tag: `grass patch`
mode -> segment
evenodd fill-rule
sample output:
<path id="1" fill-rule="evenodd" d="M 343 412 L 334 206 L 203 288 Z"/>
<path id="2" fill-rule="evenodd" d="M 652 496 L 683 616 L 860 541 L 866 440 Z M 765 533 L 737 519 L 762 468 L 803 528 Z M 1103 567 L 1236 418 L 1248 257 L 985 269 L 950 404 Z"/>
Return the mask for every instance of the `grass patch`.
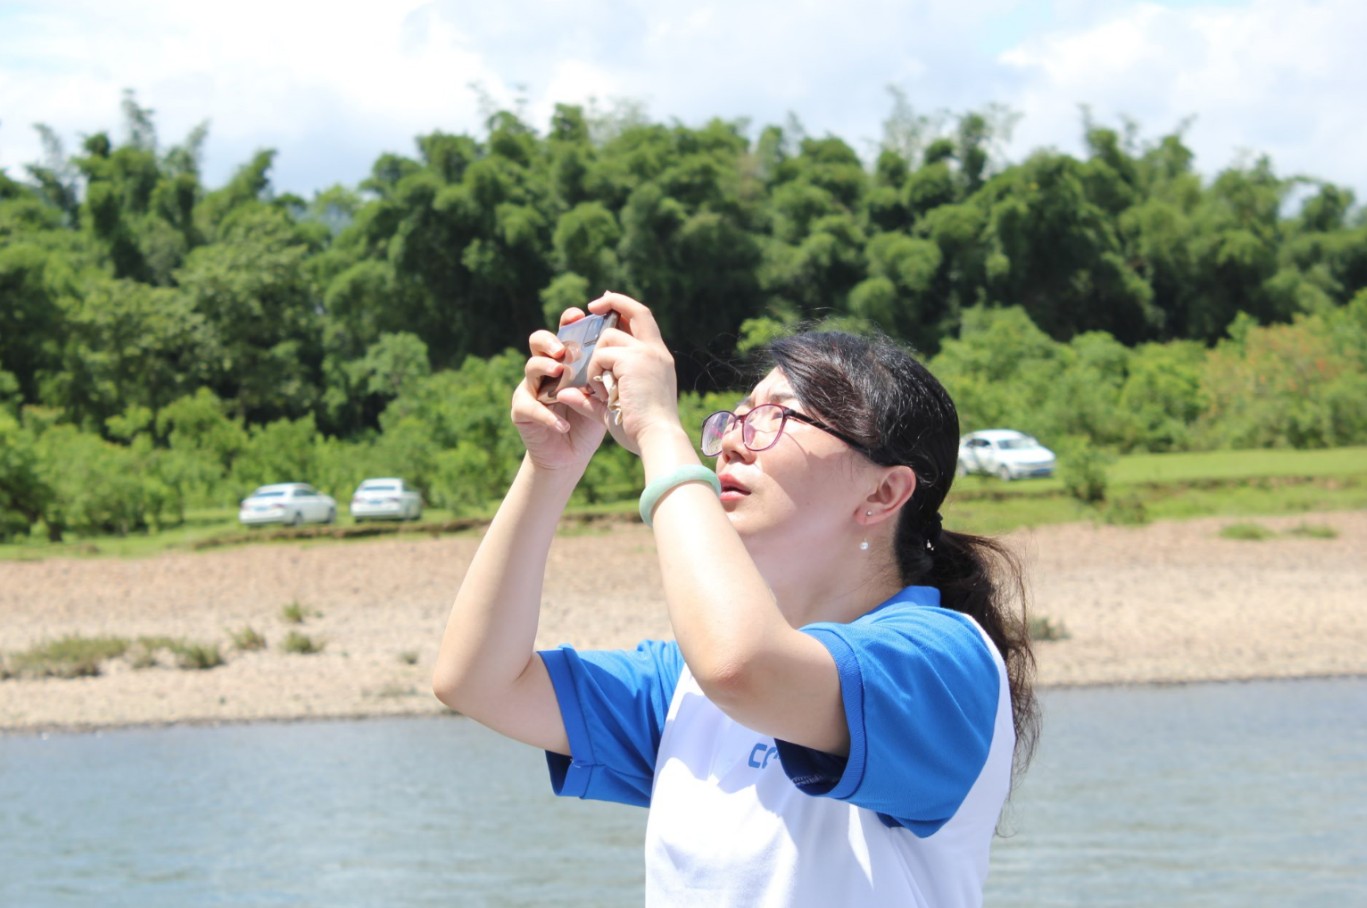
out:
<path id="1" fill-rule="evenodd" d="M 395 534 L 443 535 L 471 530 L 486 525 L 493 512 L 471 516 L 459 516 L 450 511 L 432 508 L 425 510 L 423 519 L 415 522 L 368 523 L 360 524 L 341 514 L 333 525 L 309 524 L 298 527 L 271 526 L 246 529 L 237 520 L 237 507 L 188 510 L 183 523 L 156 531 L 133 532 L 123 536 L 101 535 L 87 538 L 74 531 L 68 531 L 64 543 L 51 543 L 39 527 L 29 538 L 10 541 L 0 546 L 0 560 L 39 560 L 46 557 L 145 557 L 169 550 L 196 550 L 238 545 L 278 542 L 302 542 L 356 539 Z"/>
<path id="2" fill-rule="evenodd" d="M 325 646 L 325 641 L 317 640 L 307 635 L 297 631 L 291 631 L 284 640 L 281 647 L 283 651 L 292 654 L 307 655 L 316 654 L 322 652 Z"/>
<path id="3" fill-rule="evenodd" d="M 385 685 L 372 693 L 371 695 L 378 699 L 392 699 L 413 697 L 418 695 L 418 691 L 414 689 L 411 685 L 404 685 L 391 683 Z"/>
<path id="4" fill-rule="evenodd" d="M 5 676 L 24 678 L 65 678 L 92 677 L 100 674 L 104 662 L 122 657 L 129 649 L 130 643 L 126 638 L 112 637 L 85 637 L 71 635 L 10 655 L 6 660 Z"/>
<path id="5" fill-rule="evenodd" d="M 1256 450 L 1134 455 L 1119 458 L 1109 471 L 1110 482 L 1118 485 L 1264 478 L 1361 476 L 1367 463 L 1367 446 L 1316 450 L 1268 449 Z"/>
<path id="6" fill-rule="evenodd" d="M 1219 536 L 1226 539 L 1248 541 L 1262 541 L 1276 536 L 1274 531 L 1256 523 L 1242 522 L 1223 526 L 1219 532 Z"/>
<path id="7" fill-rule="evenodd" d="M 1305 538 L 1330 540 L 1338 537 L 1339 533 L 1335 528 L 1321 524 L 1308 524 L 1302 523 L 1287 531 L 1287 535 Z"/>
<path id="8" fill-rule="evenodd" d="M 164 636 L 142 636 L 132 643 L 123 657 L 134 669 L 147 669 L 161 664 L 160 654 L 167 654 L 176 667 L 188 670 L 207 670 L 226 664 L 218 644 L 197 642 Z"/>
<path id="9" fill-rule="evenodd" d="M 1218 516 L 1234 518 L 1278 516 L 1319 511 L 1341 511 L 1367 508 L 1367 470 L 1354 475 L 1338 476 L 1286 476 L 1193 480 L 1110 485 L 1108 501 L 1096 506 L 1085 506 L 1066 495 L 1056 480 L 1033 480 L 1007 484 L 971 475 L 957 480 L 943 509 L 948 529 L 983 534 L 996 534 L 1027 527 L 1082 520 L 1124 524 Z"/>
<path id="10" fill-rule="evenodd" d="M 167 653 L 179 668 L 190 670 L 205 670 L 223 665 L 225 661 L 217 644 L 192 642 L 164 636 L 144 636 L 132 641 L 119 637 L 85 637 L 70 635 L 7 656 L 0 667 L 0 680 L 12 678 L 36 679 L 49 678 L 67 679 L 100 676 L 106 663 L 121 659 L 134 669 L 148 669 L 160 664 L 159 654 Z"/>
<path id="11" fill-rule="evenodd" d="M 224 664 L 224 659 L 218 644 L 213 644 L 186 642 L 178 642 L 171 650 L 175 657 L 177 666 L 182 669 L 191 670 L 206 670 L 218 667 Z"/>
<path id="12" fill-rule="evenodd" d="M 243 652 L 258 651 L 266 648 L 267 642 L 266 637 L 250 626 L 246 626 L 230 634 L 234 648 Z"/>
<path id="13" fill-rule="evenodd" d="M 968 476 L 958 478 L 943 512 L 949 529 L 978 533 L 1000 533 L 1023 527 L 1092 519 L 1120 525 L 1198 517 L 1255 517 L 1367 508 L 1367 446 L 1321 450 L 1265 450 L 1133 455 L 1119 457 L 1106 468 L 1106 500 L 1089 506 L 1070 498 L 1059 477 L 1005 483 L 994 477 Z M 296 528 L 270 527 L 247 531 L 236 522 L 236 508 L 189 510 L 182 525 L 156 532 L 84 539 L 72 533 L 64 543 L 50 543 L 40 535 L 0 545 L 0 559 L 33 560 L 48 557 L 140 557 L 174 549 L 189 550 L 248 544 L 317 544 L 401 533 L 434 536 L 474 533 L 487 525 L 489 514 L 461 515 L 429 508 L 419 523 L 357 523 L 343 515 L 335 525 L 311 524 Z M 562 535 L 591 534 L 609 525 L 637 522 L 635 498 L 626 501 L 573 506 L 565 514 L 558 529 Z"/>
<path id="14" fill-rule="evenodd" d="M 284 606 L 281 611 L 281 619 L 288 624 L 301 625 L 310 617 L 316 616 L 320 613 L 307 608 L 296 600 Z"/>
<path id="15" fill-rule="evenodd" d="M 159 655 L 164 652 L 173 652 L 176 647 L 180 645 L 180 641 L 166 636 L 142 636 L 132 643 L 128 649 L 125 658 L 133 668 L 140 670 L 156 667 L 159 663 Z"/>
<path id="16" fill-rule="evenodd" d="M 1028 631 L 1030 639 L 1035 642 L 1049 642 L 1069 639 L 1071 635 L 1061 621 L 1056 623 L 1046 616 L 1034 616 L 1029 619 L 1028 626 Z"/>
<path id="17" fill-rule="evenodd" d="M 1137 526 L 1149 523 L 1151 519 L 1147 508 L 1142 497 L 1137 495 L 1124 495 L 1107 500 L 1100 508 L 1102 519 L 1108 524 L 1126 526 Z"/>
<path id="18" fill-rule="evenodd" d="M 1320 524 L 1302 524 L 1280 533 L 1256 523 L 1242 522 L 1224 526 L 1218 534 L 1223 538 L 1239 540 L 1260 541 L 1280 536 L 1316 539 L 1333 539 L 1338 537 L 1338 531 L 1332 527 Z"/>

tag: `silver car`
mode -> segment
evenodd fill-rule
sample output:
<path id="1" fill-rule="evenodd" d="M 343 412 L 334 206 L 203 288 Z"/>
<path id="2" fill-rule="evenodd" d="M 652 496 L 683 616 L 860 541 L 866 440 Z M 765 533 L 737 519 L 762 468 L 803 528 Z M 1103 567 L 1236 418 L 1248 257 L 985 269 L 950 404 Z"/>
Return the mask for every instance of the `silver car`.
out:
<path id="1" fill-rule="evenodd" d="M 336 503 L 333 498 L 318 491 L 307 483 L 281 483 L 262 486 L 241 502 L 239 520 L 243 525 L 252 526 L 276 523 L 294 526 L 309 522 L 333 523 L 336 518 Z"/>
<path id="2" fill-rule="evenodd" d="M 422 514 L 422 499 L 420 493 L 401 479 L 390 477 L 365 479 L 357 488 L 350 502 L 350 513 L 355 520 L 378 519 L 417 520 Z"/>

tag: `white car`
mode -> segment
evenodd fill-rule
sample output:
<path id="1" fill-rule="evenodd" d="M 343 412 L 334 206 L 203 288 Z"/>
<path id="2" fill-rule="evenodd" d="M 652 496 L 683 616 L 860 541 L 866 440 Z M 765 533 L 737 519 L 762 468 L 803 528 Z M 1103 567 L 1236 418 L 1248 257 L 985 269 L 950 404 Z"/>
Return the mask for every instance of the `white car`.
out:
<path id="1" fill-rule="evenodd" d="M 1030 477 L 1048 477 L 1053 475 L 1056 463 L 1055 454 L 1031 436 L 1018 431 L 1006 429 L 989 429 L 970 433 L 960 439 L 957 472 L 961 475 L 976 473 L 994 475 L 1005 481 Z"/>
<path id="2" fill-rule="evenodd" d="M 277 523 L 295 526 L 307 522 L 333 523 L 336 517 L 336 503 L 333 498 L 318 491 L 306 483 L 282 483 L 262 486 L 241 502 L 239 517 L 240 523 L 249 526 Z"/>
<path id="3" fill-rule="evenodd" d="M 419 492 L 399 478 L 371 478 L 363 481 L 356 490 L 350 502 L 350 514 L 356 520 L 377 519 L 417 520 L 422 514 L 422 499 Z"/>

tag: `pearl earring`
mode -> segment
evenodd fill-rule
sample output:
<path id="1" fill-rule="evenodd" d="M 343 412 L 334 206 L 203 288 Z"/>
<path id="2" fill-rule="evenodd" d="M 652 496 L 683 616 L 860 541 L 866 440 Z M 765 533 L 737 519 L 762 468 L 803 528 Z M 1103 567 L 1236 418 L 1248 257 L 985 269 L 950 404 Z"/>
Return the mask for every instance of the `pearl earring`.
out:
<path id="1" fill-rule="evenodd" d="M 861 551 L 867 551 L 869 548 L 869 543 L 867 539 L 861 541 L 859 547 Z M 872 517 L 872 511 L 866 511 L 866 517 Z"/>

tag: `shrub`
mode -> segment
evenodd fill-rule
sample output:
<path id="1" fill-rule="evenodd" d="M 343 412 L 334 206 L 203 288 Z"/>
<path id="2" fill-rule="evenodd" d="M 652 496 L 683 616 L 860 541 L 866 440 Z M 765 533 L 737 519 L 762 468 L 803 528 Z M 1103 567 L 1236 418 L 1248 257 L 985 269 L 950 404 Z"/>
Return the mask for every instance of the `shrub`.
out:
<path id="1" fill-rule="evenodd" d="M 1103 520 L 1109 525 L 1134 526 L 1144 525 L 1150 522 L 1150 516 L 1142 498 L 1136 495 L 1127 495 L 1108 501 L 1103 509 Z"/>
<path id="2" fill-rule="evenodd" d="M 60 539 L 64 530 L 70 529 L 87 535 L 105 533 L 120 535 L 176 523 L 183 508 L 179 495 L 158 476 L 163 452 L 153 450 L 144 436 L 129 446 L 115 444 L 70 425 L 59 425 L 48 428 L 38 440 L 36 450 L 40 457 L 39 481 L 52 490 L 52 501 L 44 515 L 54 539 Z"/>
<path id="3" fill-rule="evenodd" d="M 158 652 L 164 650 L 173 651 L 178 642 L 166 636 L 142 636 L 131 644 L 126 654 L 126 658 L 132 667 L 139 670 L 150 668 L 156 666 L 158 662 L 157 657 Z"/>
<path id="4" fill-rule="evenodd" d="M 134 669 L 150 668 L 158 664 L 157 654 L 162 651 L 170 653 L 179 669 L 202 670 L 222 666 L 225 661 L 217 644 L 196 643 L 164 636 L 142 636 L 130 646 L 126 656 Z"/>
<path id="5" fill-rule="evenodd" d="M 1246 541 L 1261 541 L 1272 537 L 1276 534 L 1271 530 L 1259 524 L 1253 523 L 1237 523 L 1224 526 L 1218 533 L 1221 538 Z"/>
<path id="6" fill-rule="evenodd" d="M 303 624 L 309 615 L 309 611 L 297 600 L 288 604 L 282 608 L 281 617 L 286 623 L 298 625 Z"/>
<path id="7" fill-rule="evenodd" d="M 286 637 L 281 648 L 288 653 L 306 655 L 320 653 L 326 645 L 323 641 L 314 639 L 297 631 L 291 631 Z"/>
<path id="8" fill-rule="evenodd" d="M 317 430 L 313 416 L 309 415 L 298 420 L 281 419 L 251 430 L 249 440 L 233 462 L 232 475 L 238 489 L 248 490 L 269 482 L 279 481 L 279 477 L 307 477 L 313 474 L 315 465 Z"/>
<path id="9" fill-rule="evenodd" d="M 9 671 L 15 677 L 42 678 L 46 677 L 65 678 L 88 677 L 100 674 L 102 664 L 108 660 L 122 657 L 131 645 L 126 639 L 113 637 L 84 638 L 73 634 L 10 656 Z"/>
<path id="10" fill-rule="evenodd" d="M 22 427 L 19 422 L 4 409 L 0 409 L 0 543 L 15 537 L 27 536 L 33 527 L 41 521 L 53 503 L 55 494 L 51 486 L 40 478 L 42 468 L 32 432 Z M 0 378 L 9 374 L 0 372 Z"/>
<path id="11" fill-rule="evenodd" d="M 1336 539 L 1339 534 L 1335 528 L 1320 524 L 1306 524 L 1302 523 L 1288 531 L 1288 535 L 1317 539 Z"/>
<path id="12" fill-rule="evenodd" d="M 255 651 L 264 649 L 267 645 L 267 639 L 249 625 L 231 634 L 234 647 L 240 651 Z"/>
<path id="13" fill-rule="evenodd" d="M 1029 637 L 1033 641 L 1049 642 L 1069 639 L 1071 635 L 1066 629 L 1061 622 L 1056 624 L 1046 616 L 1034 616 L 1029 619 L 1028 626 Z"/>
<path id="14" fill-rule="evenodd" d="M 1108 487 L 1107 469 L 1114 458 L 1108 453 L 1092 444 L 1088 439 L 1078 436 L 1071 436 L 1063 442 L 1058 458 L 1057 473 L 1066 493 L 1083 504 L 1094 505 L 1105 501 Z"/>
<path id="15" fill-rule="evenodd" d="M 223 665 L 224 660 L 217 644 L 210 644 L 183 642 L 178 642 L 171 647 L 180 668 L 192 670 L 207 670 Z"/>

